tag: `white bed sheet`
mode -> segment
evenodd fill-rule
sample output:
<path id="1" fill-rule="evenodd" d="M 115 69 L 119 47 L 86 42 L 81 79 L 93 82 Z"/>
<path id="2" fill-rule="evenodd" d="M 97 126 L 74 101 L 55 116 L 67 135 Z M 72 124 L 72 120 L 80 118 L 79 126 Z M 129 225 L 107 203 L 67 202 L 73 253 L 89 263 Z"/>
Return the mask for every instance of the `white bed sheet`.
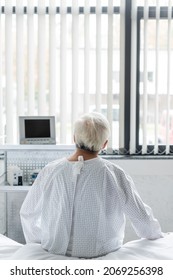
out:
<path id="1" fill-rule="evenodd" d="M 22 247 L 23 247 L 23 245 L 13 240 L 8 238 L 5 236 L 1 234 L 0 235 L 0 259 L 4 260 L 7 259 L 8 259 Z"/>
<path id="2" fill-rule="evenodd" d="M 151 240 L 142 239 L 129 242 L 125 244 L 117 251 L 110 253 L 105 256 L 99 257 L 95 259 L 102 260 L 173 260 L 173 233 L 169 233 L 163 238 L 151 241 Z M 73 260 L 78 258 L 64 256 L 51 254 L 44 250 L 42 248 L 40 244 L 29 244 L 23 245 L 16 242 L 0 234 L 0 259 L 20 260 Z"/>

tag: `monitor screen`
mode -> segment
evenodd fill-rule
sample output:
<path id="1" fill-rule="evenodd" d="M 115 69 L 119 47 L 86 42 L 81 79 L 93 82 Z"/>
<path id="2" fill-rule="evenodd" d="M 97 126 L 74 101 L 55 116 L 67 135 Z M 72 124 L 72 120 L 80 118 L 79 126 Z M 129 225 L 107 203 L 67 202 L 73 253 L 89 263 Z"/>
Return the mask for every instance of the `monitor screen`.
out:
<path id="1" fill-rule="evenodd" d="M 49 138 L 50 136 L 50 120 L 48 119 L 39 119 L 31 120 L 33 119 L 28 119 L 26 120 L 25 121 L 25 137 L 28 138 Z"/>
<path id="2" fill-rule="evenodd" d="M 53 116 L 19 116 L 19 130 L 20 144 L 56 144 L 55 122 L 55 117 Z"/>

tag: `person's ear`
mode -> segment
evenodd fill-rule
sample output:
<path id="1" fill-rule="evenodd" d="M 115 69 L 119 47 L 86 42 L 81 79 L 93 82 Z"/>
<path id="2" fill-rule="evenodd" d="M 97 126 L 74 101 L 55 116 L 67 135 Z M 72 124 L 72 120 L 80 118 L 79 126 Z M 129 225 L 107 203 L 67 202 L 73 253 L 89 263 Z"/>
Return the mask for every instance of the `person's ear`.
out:
<path id="1" fill-rule="evenodd" d="M 106 149 L 105 148 L 107 145 L 108 141 L 107 139 L 102 148 L 102 149 Z"/>

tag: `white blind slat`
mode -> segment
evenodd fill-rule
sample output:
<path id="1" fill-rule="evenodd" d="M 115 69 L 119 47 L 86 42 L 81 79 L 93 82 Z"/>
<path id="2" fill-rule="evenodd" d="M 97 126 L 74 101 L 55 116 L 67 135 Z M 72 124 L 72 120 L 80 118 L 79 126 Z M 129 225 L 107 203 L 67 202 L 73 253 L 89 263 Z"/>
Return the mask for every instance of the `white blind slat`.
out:
<path id="1" fill-rule="evenodd" d="M 57 76 L 56 67 L 57 56 L 56 47 L 56 5 L 56 1 L 55 0 L 51 0 L 49 4 L 49 114 L 51 115 L 55 115 L 56 113 L 56 92 L 57 94 L 56 87 L 56 74 Z"/>
<path id="2" fill-rule="evenodd" d="M 136 151 L 136 63 L 137 39 L 137 11 L 136 0 L 133 0 L 132 3 L 132 30 L 131 49 L 131 97 L 130 116 L 130 154 L 134 154 Z"/>
<path id="3" fill-rule="evenodd" d="M 90 32 L 89 28 L 90 22 L 90 2 L 91 1 L 87 0 L 85 2 L 85 11 L 84 28 L 84 45 L 85 43 L 84 50 L 84 111 L 86 114 L 89 110 L 89 76 L 90 58 Z"/>
<path id="4" fill-rule="evenodd" d="M 67 63 L 66 59 L 67 53 L 67 16 L 66 14 L 67 10 L 66 1 L 62 0 L 61 1 L 61 16 L 60 35 L 60 121 L 61 119 L 60 126 L 60 142 L 62 143 L 66 143 L 67 125 L 67 85 L 66 87 L 67 81 L 66 73 L 67 69 Z"/>
<path id="5" fill-rule="evenodd" d="M 119 78 L 120 84 L 119 103 L 119 143 L 119 147 L 122 148 L 124 147 L 124 103 L 125 97 L 124 99 L 125 83 L 125 59 L 124 55 L 125 51 L 125 3 L 126 2 L 122 1 L 120 3 L 120 52 L 119 50 L 120 58 L 120 80 Z M 113 62 L 116 63 L 116 61 Z"/>
<path id="6" fill-rule="evenodd" d="M 17 74 L 16 72 L 17 78 L 17 125 L 18 123 L 18 116 L 23 115 L 24 115 L 24 69 L 24 32 L 23 27 L 24 29 L 24 23 L 23 4 L 23 0 L 17 0 L 16 5 L 16 15 L 17 13 L 16 22 L 16 68 Z M 18 124 L 17 126 L 17 131 L 18 129 Z"/>
<path id="7" fill-rule="evenodd" d="M 108 120 L 111 125 L 111 133 L 110 138 L 108 144 L 108 152 L 111 148 L 112 150 L 112 131 L 113 113 L 113 1 L 109 0 L 108 3 L 108 58 L 107 79 L 108 83 L 107 88 L 107 116 Z"/>
<path id="8" fill-rule="evenodd" d="M 102 7 L 101 6 L 101 1 L 97 0 L 96 5 L 96 111 L 100 112 L 101 106 L 101 66 L 102 68 L 101 59 L 101 51 L 102 47 L 101 36 L 102 27 L 101 12 Z"/>
<path id="9" fill-rule="evenodd" d="M 148 38 L 147 40 L 148 32 L 148 14 L 149 10 L 148 5 L 148 0 L 146 0 L 144 6 L 144 65 L 143 72 L 144 76 L 143 89 L 143 124 L 142 122 L 143 128 L 143 140 L 142 153 L 145 154 L 147 153 L 147 123 L 148 105 L 148 98 L 147 94 L 148 87 L 147 89 L 148 83 L 148 76 L 147 78 L 148 64 Z"/>
<path id="10" fill-rule="evenodd" d="M 41 115 L 45 115 L 46 99 L 46 77 L 45 73 L 46 57 L 46 29 L 45 6 L 45 0 L 38 0 L 38 114 Z"/>
<path id="11" fill-rule="evenodd" d="M 8 1 L 5 5 L 5 14 L 6 12 L 5 21 L 5 65 L 6 85 L 6 107 L 6 143 L 12 143 L 13 141 L 13 135 L 14 131 L 13 126 L 13 112 L 14 114 L 13 107 L 14 109 L 13 98 L 14 93 L 13 90 L 13 43 L 12 22 L 12 1 Z"/>
<path id="12" fill-rule="evenodd" d="M 28 6 L 27 7 L 28 14 L 27 15 L 27 75 L 27 81 L 28 101 L 28 115 L 33 116 L 31 115 L 35 115 L 35 77 L 34 73 L 35 69 L 35 42 L 34 37 L 35 33 L 34 16 L 34 0 L 32 0 L 27 2 Z"/>
<path id="13" fill-rule="evenodd" d="M 79 44 L 78 40 L 79 28 L 79 15 L 78 17 L 79 11 L 79 7 L 78 2 L 77 0 L 73 0 L 72 3 L 72 98 L 72 126 L 71 124 L 72 130 L 72 134 L 73 132 L 73 125 L 76 120 L 78 116 L 78 112 L 79 108 L 78 105 L 79 105 L 78 101 L 79 103 L 78 97 L 79 99 L 78 92 L 78 70 L 79 56 L 78 58 L 79 52 Z"/>
<path id="14" fill-rule="evenodd" d="M 137 11 L 136 0 L 133 0 L 132 3 L 132 31 L 131 50 L 131 94 L 130 113 L 130 154 L 134 154 L 136 151 L 136 58 L 137 44 L 136 46 L 137 40 L 137 28 L 136 24 L 137 20 Z"/>

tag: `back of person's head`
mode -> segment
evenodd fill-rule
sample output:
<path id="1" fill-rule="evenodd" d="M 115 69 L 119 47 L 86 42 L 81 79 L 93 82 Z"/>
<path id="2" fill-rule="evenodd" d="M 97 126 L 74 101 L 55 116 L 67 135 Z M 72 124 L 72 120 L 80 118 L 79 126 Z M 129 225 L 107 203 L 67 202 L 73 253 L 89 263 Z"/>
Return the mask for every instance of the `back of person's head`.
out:
<path id="1" fill-rule="evenodd" d="M 83 115 L 75 122 L 74 129 L 74 134 L 76 146 L 81 149 L 86 150 L 93 152 L 97 152 L 101 150 L 106 141 L 108 140 L 110 132 L 110 126 L 108 120 L 101 114 L 97 112 L 94 112 Z"/>

